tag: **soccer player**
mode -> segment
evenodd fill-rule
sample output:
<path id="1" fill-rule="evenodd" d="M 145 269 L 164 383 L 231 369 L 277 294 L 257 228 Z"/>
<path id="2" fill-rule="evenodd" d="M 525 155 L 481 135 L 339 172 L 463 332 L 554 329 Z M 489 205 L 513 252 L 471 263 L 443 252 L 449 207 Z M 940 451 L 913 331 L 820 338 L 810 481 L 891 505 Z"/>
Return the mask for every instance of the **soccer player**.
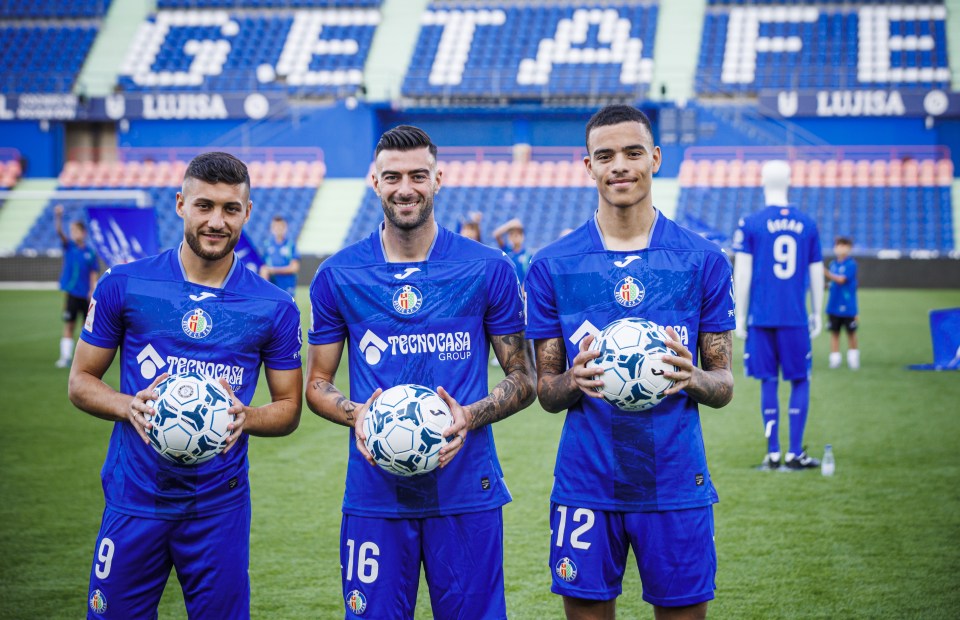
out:
<path id="1" fill-rule="evenodd" d="M 383 133 L 376 147 L 373 186 L 382 203 L 385 220 L 369 237 L 345 248 L 321 264 L 310 287 L 313 321 L 309 336 L 307 404 L 318 415 L 351 429 L 340 546 L 345 618 L 409 619 L 414 617 L 421 562 L 424 566 L 434 617 L 441 619 L 505 619 L 502 506 L 511 499 L 498 460 L 490 425 L 528 406 L 535 398 L 533 374 L 524 334 L 524 312 L 513 264 L 500 252 L 438 226 L 434 217 L 434 197 L 441 185 L 434 143 L 420 128 L 402 125 Z M 445 432 L 450 441 L 440 452 L 440 468 L 416 477 L 399 477 L 377 467 L 364 444 L 363 418 L 380 390 L 409 382 L 435 388 L 453 412 L 454 425 Z M 505 378 L 489 392 L 486 366 L 489 342 L 505 370 Z M 349 349 L 349 399 L 333 383 L 345 347 Z"/>
<path id="2" fill-rule="evenodd" d="M 524 248 L 525 234 L 523 223 L 519 218 L 514 218 L 494 229 L 493 234 L 498 245 L 506 254 L 514 264 L 518 279 L 522 283 L 524 282 L 529 268 L 531 254 Z"/>
<path id="3" fill-rule="evenodd" d="M 809 409 L 810 373 L 812 356 L 811 341 L 822 329 L 821 311 L 824 287 L 824 272 L 819 235 L 815 221 L 787 201 L 791 167 L 786 161 L 772 160 L 763 165 L 761 173 L 766 205 L 764 209 L 741 220 L 734 238 L 737 336 L 745 339 L 745 365 L 747 374 L 761 380 L 761 410 L 768 450 L 760 469 L 777 470 L 782 465 L 795 470 L 819 467 L 819 461 L 807 455 L 803 447 L 803 436 Z M 778 378 L 782 369 L 783 379 L 792 382 L 789 406 L 789 450 L 782 460 L 779 438 Z M 808 314 L 805 298 L 808 287 L 811 294 L 811 308 Z"/>
<path id="4" fill-rule="evenodd" d="M 69 228 L 69 237 L 63 232 L 62 219 L 64 210 L 62 205 L 58 204 L 54 208 L 55 229 L 63 247 L 63 263 L 60 281 L 60 290 L 64 291 L 65 299 L 62 317 L 64 324 L 60 344 L 60 355 L 55 364 L 59 369 L 69 367 L 73 354 L 75 325 L 77 317 L 82 314 L 85 319 L 91 291 L 96 285 L 99 270 L 97 258 L 93 250 L 86 245 L 87 232 L 85 224 L 79 220 L 71 221 Z"/>
<path id="5" fill-rule="evenodd" d="M 562 595 L 567 619 L 613 619 L 630 546 L 636 555 L 645 600 L 653 605 L 657 619 L 704 618 L 715 589 L 716 558 L 712 506 L 718 499 L 707 466 L 698 406 L 724 407 L 734 394 L 731 367 L 733 304 L 730 265 L 718 246 L 668 220 L 652 203 L 652 178 L 661 165 L 661 151 L 654 143 L 649 119 L 639 110 L 622 104 L 601 108 L 586 124 L 586 169 L 598 187 L 598 208 L 593 218 L 535 254 L 527 280 L 528 336 L 535 339 L 539 402 L 549 412 L 567 411 L 558 451 L 550 513 L 552 592 Z M 645 413 L 621 411 L 598 396 L 601 369 L 585 366 L 600 353 L 587 350 L 598 331 L 611 322 L 626 317 L 645 318 L 667 327 L 671 353 L 663 359 L 678 369 L 664 374 L 676 382 L 662 402 Z"/>
<path id="6" fill-rule="evenodd" d="M 297 275 L 299 271 L 300 262 L 294 239 L 287 239 L 288 224 L 281 215 L 275 215 L 270 224 L 271 237 L 267 241 L 264 262 L 260 270 L 261 276 L 294 297 L 297 283 Z"/>
<path id="7" fill-rule="evenodd" d="M 824 276 L 829 280 L 829 295 L 826 310 L 831 338 L 831 350 L 829 358 L 829 367 L 834 370 L 840 366 L 842 357 L 839 349 L 841 329 L 846 329 L 848 339 L 847 356 L 848 367 L 852 370 L 859 370 L 860 362 L 857 333 L 858 324 L 857 281 L 857 263 L 850 255 L 854 243 L 849 237 L 839 236 L 835 239 L 834 250 L 836 258 L 830 265 Z"/>
<path id="8" fill-rule="evenodd" d="M 88 618 L 153 618 L 172 566 L 176 569 L 190 618 L 249 619 L 249 541 L 251 510 L 247 455 L 248 435 L 277 436 L 292 433 L 299 424 L 302 394 L 299 311 L 291 298 L 242 266 L 233 251 L 252 208 L 247 167 L 231 155 L 216 152 L 201 154 L 189 163 L 175 209 L 184 222 L 184 239 L 178 248 L 108 270 L 95 290 L 70 374 L 69 395 L 74 405 L 96 417 L 115 422 L 102 474 L 106 506 L 97 540 L 88 593 Z M 201 465 L 181 466 L 163 459 L 148 443 L 151 409 L 146 402 L 159 396 L 155 388 L 166 375 L 196 371 L 219 378 L 234 400 L 229 412 L 235 415 L 224 452 Z M 258 407 L 250 406 L 263 365 L 272 402 Z M 120 392 L 101 380 L 120 348 Z"/>

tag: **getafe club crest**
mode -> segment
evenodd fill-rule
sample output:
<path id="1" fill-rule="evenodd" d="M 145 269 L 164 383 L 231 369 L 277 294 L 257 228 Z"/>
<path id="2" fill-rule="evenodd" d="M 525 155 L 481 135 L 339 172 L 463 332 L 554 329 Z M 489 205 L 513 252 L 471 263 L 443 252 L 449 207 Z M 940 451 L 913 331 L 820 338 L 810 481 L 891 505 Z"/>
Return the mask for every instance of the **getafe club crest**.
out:
<path id="1" fill-rule="evenodd" d="M 107 601 L 105 595 L 99 589 L 95 589 L 89 599 L 89 608 L 96 614 L 103 614 L 107 609 Z"/>
<path id="2" fill-rule="evenodd" d="M 568 557 L 564 557 L 560 559 L 555 568 L 556 575 L 562 580 L 566 582 L 570 582 L 574 580 L 578 574 L 578 570 L 574 562 Z"/>
<path id="3" fill-rule="evenodd" d="M 345 599 L 346 608 L 350 611 L 357 615 L 361 615 L 365 612 L 367 605 L 366 597 L 358 590 L 353 590 L 348 593 Z"/>
<path id="4" fill-rule="evenodd" d="M 631 307 L 635 306 L 641 302 L 645 295 L 645 290 L 642 284 L 632 277 L 628 276 L 618 282 L 615 288 L 614 293 L 617 302 L 621 305 L 627 307 Z"/>
<path id="5" fill-rule="evenodd" d="M 421 308 L 423 299 L 421 292 L 415 287 L 411 285 L 404 285 L 393 294 L 393 305 L 396 311 L 404 315 L 409 315 L 415 313 Z"/>
<path id="6" fill-rule="evenodd" d="M 199 308 L 197 308 L 183 315 L 182 322 L 182 328 L 185 334 L 194 339 L 201 339 L 207 336 L 212 330 L 212 320 L 209 314 Z"/>

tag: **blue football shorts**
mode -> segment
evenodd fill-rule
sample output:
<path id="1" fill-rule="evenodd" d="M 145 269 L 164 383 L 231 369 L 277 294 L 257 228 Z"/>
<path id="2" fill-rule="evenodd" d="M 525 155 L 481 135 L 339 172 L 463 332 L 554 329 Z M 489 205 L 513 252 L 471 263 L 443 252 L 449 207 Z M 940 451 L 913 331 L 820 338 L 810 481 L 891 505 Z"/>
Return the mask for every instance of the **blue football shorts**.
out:
<path id="1" fill-rule="evenodd" d="M 812 361 L 811 342 L 807 326 L 770 328 L 760 327 L 749 327 L 745 348 L 747 358 L 745 363 L 747 374 L 758 379 L 778 379 L 781 369 L 784 380 L 804 379 L 810 376 Z"/>
<path id="2" fill-rule="evenodd" d="M 107 508 L 104 512 L 95 550 L 87 602 L 87 619 L 92 620 L 111 618 L 123 620 L 156 619 L 158 605 L 172 567 L 176 567 L 189 618 L 250 619 L 249 544 L 251 510 L 248 504 L 229 512 L 188 520 L 166 520 L 129 516 Z"/>
<path id="3" fill-rule="evenodd" d="M 380 620 L 406 620 L 414 617 L 422 561 L 429 590 L 433 616 L 438 619 L 495 620 L 506 618 L 503 570 L 503 529 L 502 508 L 451 516 L 409 519 L 370 518 L 344 514 L 342 519 L 340 556 L 346 619 L 373 618 Z"/>
<path id="4" fill-rule="evenodd" d="M 714 599 L 717 559 L 714 541 L 713 506 L 683 510 L 659 512 L 621 512 L 603 511 L 551 503 L 551 526 L 550 567 L 552 574 L 552 592 L 569 597 L 594 600 L 610 600 L 620 596 L 629 547 L 633 548 L 643 588 L 643 599 L 653 605 L 670 607 L 694 605 Z"/>

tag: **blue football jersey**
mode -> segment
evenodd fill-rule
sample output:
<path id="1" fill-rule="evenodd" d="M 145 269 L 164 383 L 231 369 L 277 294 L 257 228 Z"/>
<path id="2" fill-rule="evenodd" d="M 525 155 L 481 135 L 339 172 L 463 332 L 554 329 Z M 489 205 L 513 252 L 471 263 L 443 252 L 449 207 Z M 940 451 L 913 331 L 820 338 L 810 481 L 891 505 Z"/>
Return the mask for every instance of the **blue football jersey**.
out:
<path id="1" fill-rule="evenodd" d="M 526 283 L 528 311 L 527 337 L 534 339 L 562 338 L 570 365 L 584 336 L 597 333 L 614 320 L 629 317 L 644 318 L 664 326 L 672 326 L 697 361 L 698 334 L 731 331 L 735 326 L 731 268 L 719 247 L 658 214 L 647 249 L 636 251 L 606 251 L 595 218 L 535 254 Z M 682 393 L 667 397 L 648 412 L 625 412 L 604 401 L 583 396 L 566 413 L 554 471 L 555 478 L 551 502 L 612 511 L 640 512 L 682 509 L 709 505 L 717 501 L 706 460 L 697 403 Z"/>
<path id="2" fill-rule="evenodd" d="M 97 258 L 91 246 L 80 247 L 74 241 L 70 240 L 63 244 L 63 265 L 59 284 L 60 290 L 76 297 L 88 298 L 90 294 L 90 274 L 98 270 Z"/>
<path id="3" fill-rule="evenodd" d="M 278 243 L 274 237 L 270 236 L 266 244 L 266 250 L 264 258 L 265 264 L 271 267 L 285 267 L 290 265 L 293 260 L 299 260 L 300 257 L 297 251 L 294 240 L 286 239 Z M 282 289 L 292 292 L 296 288 L 297 278 L 297 274 L 279 274 L 271 276 L 271 282 Z"/>
<path id="4" fill-rule="evenodd" d="M 794 207 L 769 206 L 741 220 L 733 242 L 734 251 L 752 255 L 753 261 L 747 325 L 761 327 L 808 326 L 806 295 L 809 284 L 809 266 L 823 260 L 818 230 L 814 220 Z"/>
<path id="5" fill-rule="evenodd" d="M 131 395 L 145 388 L 162 373 L 180 374 L 195 371 L 227 380 L 242 403 L 249 404 L 256 390 L 261 364 L 280 371 L 301 367 L 299 310 L 289 296 L 240 265 L 238 258 L 222 289 L 187 282 L 177 249 L 114 267 L 99 280 L 81 336 L 89 344 L 104 348 L 121 348 L 121 392 Z M 247 450 L 247 435 L 242 435 L 233 449 L 200 465 L 184 466 L 167 461 L 141 440 L 129 422 L 115 423 L 102 473 L 106 504 L 113 510 L 128 515 L 168 519 L 182 519 L 215 514 L 236 508 L 249 501 Z"/>
<path id="6" fill-rule="evenodd" d="M 346 341 L 345 349 L 349 352 L 350 399 L 364 403 L 376 389 L 411 383 L 444 388 L 463 406 L 487 397 L 488 336 L 521 332 L 524 327 L 523 307 L 513 264 L 500 252 L 439 227 L 435 242 L 425 262 L 387 263 L 378 232 L 340 251 L 321 264 L 310 287 L 313 320 L 308 342 L 315 345 Z M 353 428 L 350 432 L 349 458 L 343 509 L 346 514 L 374 517 L 429 517 L 487 510 L 511 501 L 494 446 L 492 429 L 489 425 L 469 432 L 465 446 L 447 467 L 414 477 L 400 477 L 370 466 L 355 447 Z"/>
<path id="7" fill-rule="evenodd" d="M 829 270 L 832 274 L 847 277 L 846 283 L 842 284 L 831 281 L 829 287 L 829 296 L 826 310 L 827 314 L 844 317 L 853 317 L 858 315 L 857 296 L 857 263 L 851 256 L 843 261 L 835 260 L 829 265 Z"/>

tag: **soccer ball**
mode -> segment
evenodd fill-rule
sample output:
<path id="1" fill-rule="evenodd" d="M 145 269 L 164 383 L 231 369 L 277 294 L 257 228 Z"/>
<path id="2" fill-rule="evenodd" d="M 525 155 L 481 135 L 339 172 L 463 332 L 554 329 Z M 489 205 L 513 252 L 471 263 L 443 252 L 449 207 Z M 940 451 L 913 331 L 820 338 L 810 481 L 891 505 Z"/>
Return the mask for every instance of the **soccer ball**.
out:
<path id="1" fill-rule="evenodd" d="M 673 386 L 674 381 L 663 377 L 664 371 L 680 369 L 661 361 L 663 355 L 673 353 L 664 345 L 668 337 L 664 328 L 648 320 L 633 318 L 625 318 L 614 321 L 605 327 L 590 345 L 590 350 L 600 351 L 600 357 L 590 361 L 587 366 L 599 366 L 605 371 L 599 378 L 604 381 L 604 385 L 595 389 L 608 402 L 624 411 L 645 411 L 657 405 L 664 397 L 664 391 Z"/>
<path id="2" fill-rule="evenodd" d="M 365 417 L 364 426 L 366 437 L 365 445 L 381 468 L 391 473 L 403 476 L 412 476 L 426 473 L 435 469 L 439 463 L 439 450 L 449 441 L 441 435 L 453 422 L 453 417 L 448 407 L 438 394 L 429 388 L 419 385 L 407 384 L 393 387 L 383 392 L 372 404 Z"/>
<path id="3" fill-rule="evenodd" d="M 226 447 L 225 441 L 229 434 L 227 426 L 236 417 L 228 412 L 231 402 L 227 391 L 214 378 L 195 372 L 180 375 L 172 375 L 160 383 L 155 390 L 160 394 L 156 401 L 146 401 L 157 413 L 150 418 L 153 427 L 147 432 L 151 444 L 161 456 L 175 463 L 183 465 L 194 465 L 207 462 Z"/>

